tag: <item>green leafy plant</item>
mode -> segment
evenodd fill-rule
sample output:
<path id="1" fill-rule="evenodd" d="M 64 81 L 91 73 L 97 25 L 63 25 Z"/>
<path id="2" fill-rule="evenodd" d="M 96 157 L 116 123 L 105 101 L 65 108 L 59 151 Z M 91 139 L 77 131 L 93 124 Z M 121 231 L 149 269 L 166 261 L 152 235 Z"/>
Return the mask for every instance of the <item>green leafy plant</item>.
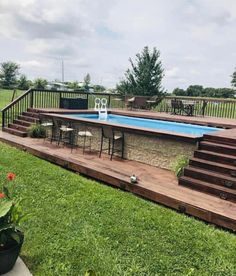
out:
<path id="1" fill-rule="evenodd" d="M 45 129 L 42 125 L 38 124 L 33 124 L 35 125 L 30 126 L 28 130 L 28 133 L 31 138 L 45 138 L 46 134 L 46 130 Z"/>
<path id="2" fill-rule="evenodd" d="M 174 165 L 174 171 L 177 177 L 180 177 L 183 173 L 184 168 L 188 165 L 189 161 L 189 159 L 185 156 L 180 156 L 177 160 L 175 164 Z"/>
<path id="3" fill-rule="evenodd" d="M 6 184 L 3 184 L 2 191 L 1 193 L 0 191 L 0 251 L 5 250 L 17 243 L 20 243 L 21 239 L 18 228 L 20 225 L 23 219 L 25 219 L 27 216 L 23 214 L 23 213 L 22 209 L 20 205 L 21 203 L 21 199 L 15 200 L 13 197 L 13 192 L 8 188 Z M 13 181 L 15 177 L 15 173 L 8 173 L 7 176 L 7 180 L 8 182 Z"/>

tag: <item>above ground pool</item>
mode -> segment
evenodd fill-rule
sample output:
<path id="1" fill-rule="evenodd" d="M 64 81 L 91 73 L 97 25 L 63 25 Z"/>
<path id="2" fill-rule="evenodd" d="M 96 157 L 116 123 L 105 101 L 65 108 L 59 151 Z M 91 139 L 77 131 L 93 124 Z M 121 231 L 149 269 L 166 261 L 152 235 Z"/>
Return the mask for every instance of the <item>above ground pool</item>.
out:
<path id="1" fill-rule="evenodd" d="M 203 126 L 190 124 L 165 121 L 153 119 L 140 118 L 136 117 L 124 116 L 112 114 L 108 114 L 106 120 L 100 120 L 98 114 L 90 114 L 66 114 L 65 117 L 75 119 L 84 119 L 95 122 L 99 123 L 100 122 L 105 122 L 113 124 L 111 125 L 136 127 L 145 129 L 150 130 L 157 130 L 177 133 L 190 135 L 195 136 L 203 136 L 203 134 L 211 133 L 220 130 L 219 128 Z"/>

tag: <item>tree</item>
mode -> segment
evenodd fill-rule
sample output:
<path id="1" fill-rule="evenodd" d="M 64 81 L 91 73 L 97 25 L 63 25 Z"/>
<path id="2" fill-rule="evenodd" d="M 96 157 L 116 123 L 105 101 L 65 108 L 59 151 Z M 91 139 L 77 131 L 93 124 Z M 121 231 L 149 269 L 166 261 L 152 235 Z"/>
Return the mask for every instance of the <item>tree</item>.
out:
<path id="1" fill-rule="evenodd" d="M 234 89 L 236 89 L 236 67 L 235 70 L 232 75 L 231 78 L 232 76 L 231 84 Z"/>
<path id="2" fill-rule="evenodd" d="M 67 83 L 68 87 L 68 88 L 73 89 L 75 90 L 80 88 L 78 84 L 78 81 L 71 81 L 73 82 L 69 82 Z"/>
<path id="3" fill-rule="evenodd" d="M 235 95 L 235 91 L 234 89 L 226 88 L 215 88 L 209 87 L 203 88 L 202 86 L 198 85 L 190 85 L 186 90 L 178 88 L 175 88 L 172 93 L 176 96 L 181 96 L 200 97 L 204 97 L 223 98 L 233 98 Z"/>
<path id="4" fill-rule="evenodd" d="M 102 92 L 106 90 L 106 87 L 105 87 L 101 85 L 94 85 L 93 88 L 94 88 L 94 92 Z"/>
<path id="5" fill-rule="evenodd" d="M 172 93 L 176 96 L 187 96 L 186 91 L 184 89 L 176 88 L 175 88 Z"/>
<path id="6" fill-rule="evenodd" d="M 84 78 L 84 86 L 85 90 L 89 90 L 90 86 L 91 78 L 89 73 L 88 72 Z"/>
<path id="7" fill-rule="evenodd" d="M 191 85 L 187 88 L 186 92 L 187 96 L 197 97 L 202 96 L 203 92 L 203 86 L 199 85 Z"/>
<path id="8" fill-rule="evenodd" d="M 33 85 L 35 89 L 45 89 L 45 88 L 47 84 L 47 80 L 42 78 L 37 78 L 36 80 L 35 78 Z"/>
<path id="9" fill-rule="evenodd" d="M 2 87 L 5 88 L 12 88 L 15 84 L 16 86 L 17 76 L 19 73 L 20 65 L 11 61 L 7 61 L 9 62 L 5 62 L 1 63 L 0 72 L 0 82 Z"/>
<path id="10" fill-rule="evenodd" d="M 128 69 L 125 73 L 125 78 L 117 85 L 117 89 L 120 93 L 127 94 L 142 95 L 151 96 L 155 95 L 160 96 L 164 94 L 164 90 L 161 84 L 162 79 L 164 75 L 163 72 L 162 64 L 160 60 L 160 52 L 154 47 L 152 53 L 146 45 L 141 53 L 136 54 L 136 58 L 133 62 L 131 58 L 129 60 L 131 64 L 131 69 Z"/>
<path id="11" fill-rule="evenodd" d="M 29 88 L 31 84 L 29 80 L 28 81 L 26 75 L 22 74 L 19 79 L 18 82 L 18 89 L 25 90 L 29 89 Z"/>

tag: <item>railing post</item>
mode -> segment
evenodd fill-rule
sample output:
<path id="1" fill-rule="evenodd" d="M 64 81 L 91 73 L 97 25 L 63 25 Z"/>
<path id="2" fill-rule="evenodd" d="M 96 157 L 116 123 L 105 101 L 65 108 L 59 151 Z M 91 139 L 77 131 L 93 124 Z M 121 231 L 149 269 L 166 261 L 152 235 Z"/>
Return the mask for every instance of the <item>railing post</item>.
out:
<path id="1" fill-rule="evenodd" d="M 31 90 L 30 93 L 30 108 L 33 108 L 34 98 L 34 92 L 33 94 L 34 90 Z"/>
<path id="2" fill-rule="evenodd" d="M 111 100 L 111 95 L 109 95 L 108 100 L 108 108 L 110 108 Z"/>
<path id="3" fill-rule="evenodd" d="M 5 126 L 5 111 L 2 111 L 2 128 L 6 127 Z"/>
<path id="4" fill-rule="evenodd" d="M 87 92 L 87 109 L 89 109 L 89 94 Z"/>
<path id="5" fill-rule="evenodd" d="M 62 94 L 63 93 L 59 92 L 59 106 L 58 104 L 59 108 L 61 108 L 61 100 Z"/>

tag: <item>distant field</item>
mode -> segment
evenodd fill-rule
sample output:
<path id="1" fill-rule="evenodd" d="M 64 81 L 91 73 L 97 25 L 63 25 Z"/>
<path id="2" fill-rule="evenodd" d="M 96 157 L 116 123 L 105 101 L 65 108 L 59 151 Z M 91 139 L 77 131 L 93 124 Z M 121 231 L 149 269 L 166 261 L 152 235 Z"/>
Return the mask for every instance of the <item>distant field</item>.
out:
<path id="1" fill-rule="evenodd" d="M 5 107 L 5 106 L 11 102 L 13 94 L 13 90 L 6 90 L 0 89 L 0 110 Z M 15 98 L 19 96 L 23 93 L 23 91 L 17 90 L 16 93 Z M 2 122 L 2 116 L 0 116 L 0 126 Z"/>

